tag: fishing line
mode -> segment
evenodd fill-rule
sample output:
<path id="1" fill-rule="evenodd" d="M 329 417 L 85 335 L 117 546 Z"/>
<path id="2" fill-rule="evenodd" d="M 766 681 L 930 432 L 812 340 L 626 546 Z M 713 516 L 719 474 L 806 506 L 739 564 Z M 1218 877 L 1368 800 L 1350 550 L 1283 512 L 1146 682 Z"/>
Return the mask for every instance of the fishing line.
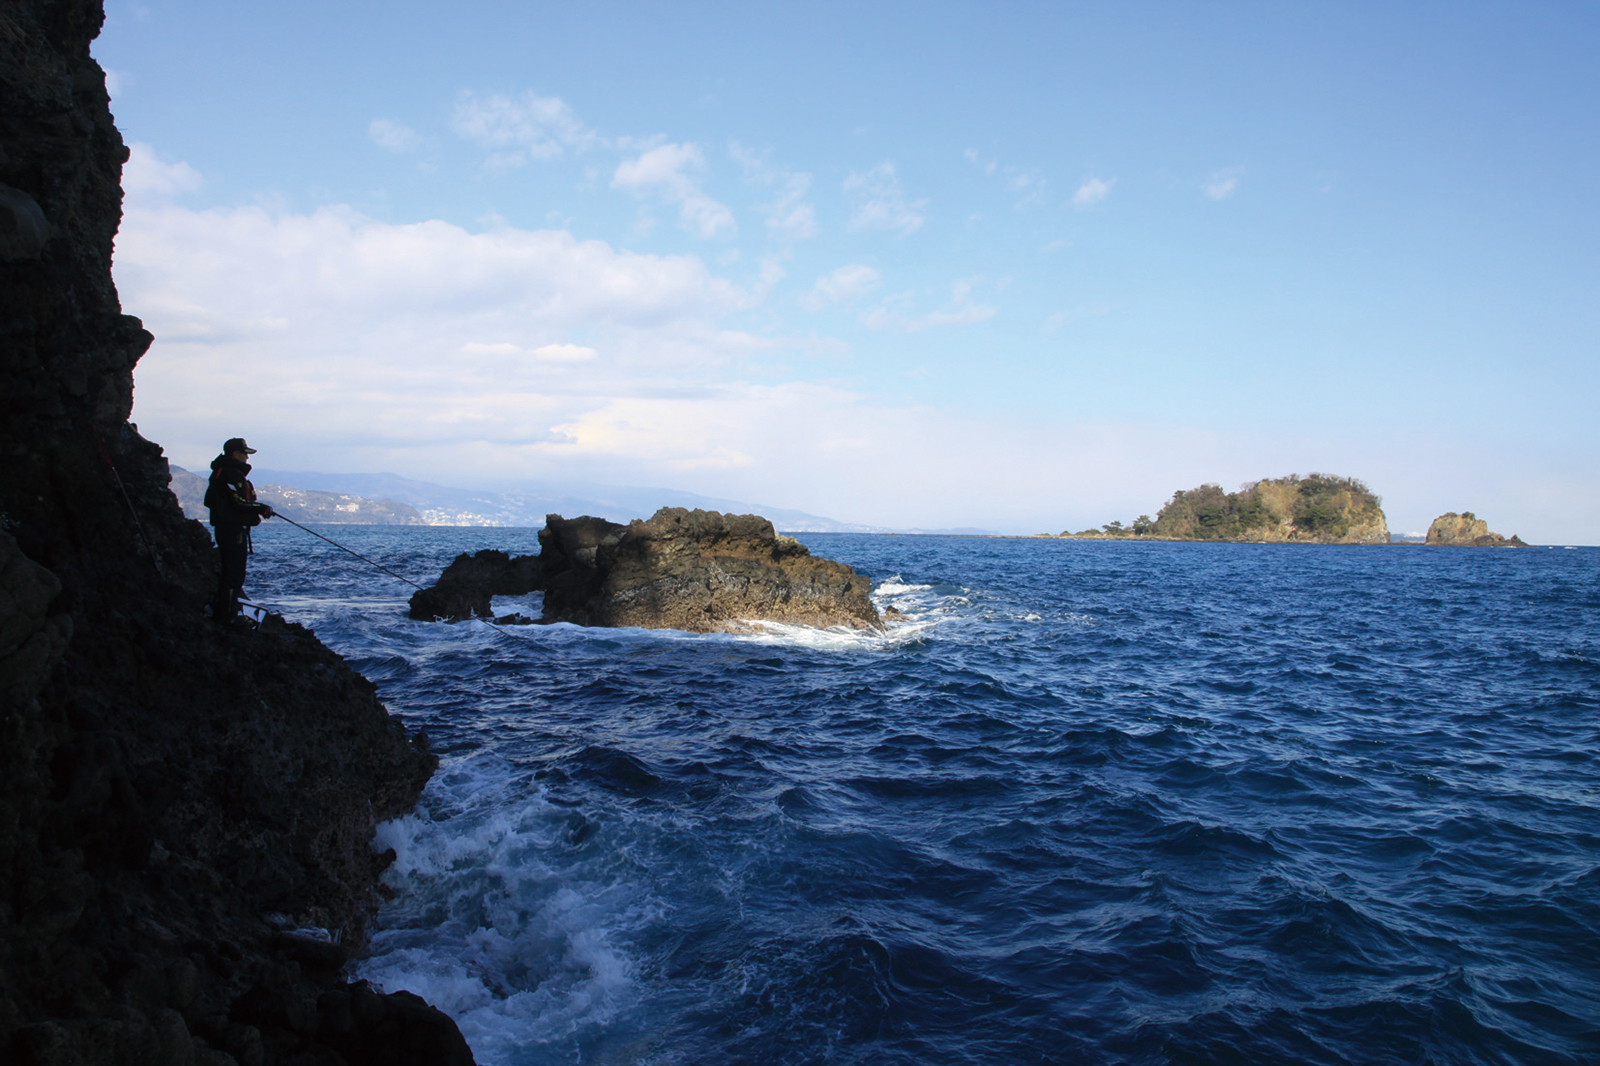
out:
<path id="1" fill-rule="evenodd" d="M 274 516 L 350 554 L 383 572 L 421 591 L 425 591 L 423 586 L 366 557 L 299 523 L 275 511 Z"/>
<path id="2" fill-rule="evenodd" d="M 426 591 L 423 586 L 391 570 L 379 563 L 285 516 L 280 512 L 275 511 L 274 516 L 296 527 L 365 562 L 383 572 L 421 591 Z M 489 625 L 500 635 L 507 639 L 522 643 L 521 638 L 514 637 L 499 623 L 491 618 L 475 618 Z"/>
<path id="3" fill-rule="evenodd" d="M 136 509 L 115 465 L 108 453 L 103 435 L 96 429 L 94 434 L 100 454 L 114 481 L 130 511 L 138 536 L 150 557 L 158 574 L 165 576 L 160 559 L 146 535 Z"/>

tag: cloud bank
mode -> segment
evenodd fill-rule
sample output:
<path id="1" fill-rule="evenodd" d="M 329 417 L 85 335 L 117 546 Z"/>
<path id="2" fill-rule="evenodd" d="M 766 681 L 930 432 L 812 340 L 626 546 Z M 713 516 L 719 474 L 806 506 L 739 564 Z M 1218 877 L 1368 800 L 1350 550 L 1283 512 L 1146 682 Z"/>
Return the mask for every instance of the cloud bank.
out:
<path id="1" fill-rule="evenodd" d="M 1056 532 L 1154 512 L 1176 488 L 1322 469 L 1366 477 L 1392 499 L 1416 499 L 1421 510 L 1389 512 L 1396 529 L 1411 528 L 1461 504 L 1450 487 L 1472 485 L 1471 506 L 1488 515 L 1526 506 L 1527 479 L 1505 457 L 1369 435 L 1331 440 L 1068 419 L 1048 412 L 960 410 L 877 396 L 841 378 L 850 345 L 830 336 L 785 337 L 769 296 L 784 274 L 777 261 L 763 261 L 754 282 L 737 283 L 695 255 L 642 254 L 560 230 L 491 226 L 475 232 L 443 221 L 388 223 L 339 205 L 302 213 L 256 205 L 194 209 L 182 201 L 205 184 L 196 170 L 136 144 L 126 170 L 127 201 L 113 265 L 124 308 L 142 318 L 158 339 L 136 370 L 135 420 L 181 464 L 203 466 L 228 436 L 247 435 L 273 467 L 333 471 L 390 471 L 449 484 L 507 485 L 538 479 L 668 487 L 888 526 L 975 526 L 1011 532 Z M 918 312 L 910 292 L 884 298 L 858 316 L 864 325 L 907 336 L 939 328 L 950 344 L 1001 310 L 980 294 L 1001 286 L 971 277 L 951 284 L 938 309 Z M 629 157 L 616 178 L 629 193 L 685 201 L 697 194 L 695 155 L 687 145 L 659 144 Z M 813 277 L 798 295 L 807 308 L 847 307 L 874 297 L 886 281 L 877 268 L 857 261 Z M 1046 322 L 1047 331 L 1105 309 L 1087 306 Z M 1428 458 L 1395 465 L 1398 454 Z"/>

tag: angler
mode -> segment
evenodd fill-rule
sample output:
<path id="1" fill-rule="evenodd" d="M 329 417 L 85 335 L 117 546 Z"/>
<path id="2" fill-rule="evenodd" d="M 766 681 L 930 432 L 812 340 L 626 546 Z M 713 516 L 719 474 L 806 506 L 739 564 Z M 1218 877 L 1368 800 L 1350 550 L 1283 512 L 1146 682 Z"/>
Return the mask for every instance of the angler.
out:
<path id="1" fill-rule="evenodd" d="M 250 530 L 264 518 L 272 518 L 276 513 L 270 505 L 257 501 L 255 491 L 248 478 L 251 467 L 247 457 L 256 452 L 241 438 L 231 438 L 223 445 L 222 453 L 210 463 L 212 471 L 204 499 L 221 557 L 217 593 L 212 612 L 213 620 L 226 625 L 238 616 L 247 566 L 247 556 L 253 551 Z"/>

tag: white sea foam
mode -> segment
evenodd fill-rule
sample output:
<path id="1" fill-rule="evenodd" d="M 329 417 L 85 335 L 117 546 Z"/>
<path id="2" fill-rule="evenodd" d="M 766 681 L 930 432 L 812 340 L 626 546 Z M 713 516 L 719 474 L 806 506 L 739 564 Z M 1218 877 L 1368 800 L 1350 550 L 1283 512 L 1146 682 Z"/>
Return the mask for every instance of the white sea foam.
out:
<path id="1" fill-rule="evenodd" d="M 876 595 L 883 597 L 894 597 L 931 590 L 933 586 L 925 584 L 905 584 L 898 574 L 878 584 L 875 590 Z"/>
<path id="2" fill-rule="evenodd" d="M 526 772 L 491 756 L 460 761 L 436 778 L 424 796 L 427 810 L 379 825 L 374 846 L 397 853 L 384 879 L 398 894 L 357 973 L 383 990 L 412 990 L 454 1017 L 484 1066 L 529 1060 L 528 1048 L 571 1041 L 575 1035 L 599 1030 L 636 1001 L 635 965 L 616 937 L 660 914 L 647 888 L 631 880 L 636 872 L 610 848 L 590 854 L 568 842 L 576 813 L 548 802 Z"/>
<path id="3" fill-rule="evenodd" d="M 541 591 L 523 595 L 491 596 L 491 611 L 497 618 L 516 612 L 532 618 L 537 618 L 542 614 L 544 595 Z"/>
<path id="4" fill-rule="evenodd" d="M 734 635 L 736 639 L 749 642 L 837 651 L 890 648 L 921 639 L 925 632 L 934 625 L 934 621 L 914 622 L 893 625 L 885 631 L 840 627 L 820 628 L 756 620 L 743 623 L 751 627 L 752 632 Z"/>

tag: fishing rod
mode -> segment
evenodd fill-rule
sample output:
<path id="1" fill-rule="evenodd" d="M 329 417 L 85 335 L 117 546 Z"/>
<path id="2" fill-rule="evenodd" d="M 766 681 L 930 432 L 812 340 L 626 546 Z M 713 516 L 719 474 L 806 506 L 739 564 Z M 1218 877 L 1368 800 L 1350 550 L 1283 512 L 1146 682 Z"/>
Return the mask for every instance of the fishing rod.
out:
<path id="1" fill-rule="evenodd" d="M 285 516 L 280 512 L 274 511 L 274 516 L 350 554 L 383 572 L 421 591 L 426 591 L 424 587 L 341 544 Z M 491 618 L 480 618 L 476 620 L 485 622 L 497 633 L 509 640 L 517 640 L 497 622 Z"/>
<path id="2" fill-rule="evenodd" d="M 424 587 L 415 582 L 331 539 L 287 517 L 280 512 L 274 511 L 274 516 L 350 554 L 383 572 L 421 591 L 425 591 Z"/>

